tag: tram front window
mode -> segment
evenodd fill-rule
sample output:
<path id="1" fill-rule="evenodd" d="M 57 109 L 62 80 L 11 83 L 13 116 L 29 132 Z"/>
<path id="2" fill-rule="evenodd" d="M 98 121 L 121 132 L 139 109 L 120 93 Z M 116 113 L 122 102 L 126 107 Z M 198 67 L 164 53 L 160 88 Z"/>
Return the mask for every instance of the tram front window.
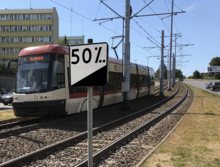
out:
<path id="1" fill-rule="evenodd" d="M 16 88 L 16 92 L 19 93 L 28 93 L 41 92 L 48 91 L 49 89 L 48 85 L 50 64 L 50 54 L 45 54 L 47 55 L 41 55 L 25 56 L 19 57 L 18 64 L 17 84 Z"/>

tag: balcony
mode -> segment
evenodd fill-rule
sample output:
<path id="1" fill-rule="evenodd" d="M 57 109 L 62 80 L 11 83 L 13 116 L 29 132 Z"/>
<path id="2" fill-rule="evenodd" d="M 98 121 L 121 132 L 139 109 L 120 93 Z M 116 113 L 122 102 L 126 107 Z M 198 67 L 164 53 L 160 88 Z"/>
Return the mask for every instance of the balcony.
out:
<path id="1" fill-rule="evenodd" d="M 30 36 L 28 37 L 43 36 L 53 36 L 53 31 L 0 31 L 0 37 L 26 37 Z"/>
<path id="2" fill-rule="evenodd" d="M 0 21 L 0 26 L 8 26 L 21 25 L 25 26 L 26 25 L 51 25 L 53 24 L 53 20 L 49 19 L 47 20 L 8 20 Z"/>
<path id="3" fill-rule="evenodd" d="M 23 48 L 31 46 L 33 46 L 46 45 L 53 44 L 53 42 L 15 42 L 13 43 L 0 43 L 1 48 Z M 9 54 L 4 54 L 5 55 L 11 55 Z M 1 54 L 0 52 L 0 55 L 3 55 L 3 54 Z M 0 57 L 1 59 L 1 56 Z"/>

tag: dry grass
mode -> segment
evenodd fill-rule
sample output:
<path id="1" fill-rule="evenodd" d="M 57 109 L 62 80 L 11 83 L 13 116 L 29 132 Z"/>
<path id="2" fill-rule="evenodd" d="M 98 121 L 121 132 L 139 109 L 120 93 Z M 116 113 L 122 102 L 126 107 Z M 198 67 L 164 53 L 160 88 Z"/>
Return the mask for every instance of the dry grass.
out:
<path id="1" fill-rule="evenodd" d="M 187 115 L 177 128 L 169 137 L 166 142 L 163 143 L 145 162 L 141 167 L 220 167 L 220 102 L 220 96 L 213 96 L 213 94 L 208 92 L 189 85 L 195 92 L 195 101 L 193 106 Z"/>
<path id="2" fill-rule="evenodd" d="M 14 111 L 12 110 L 4 110 L 6 111 L 1 111 L 0 114 L 0 121 L 9 119 L 16 118 L 15 114 L 14 116 Z"/>

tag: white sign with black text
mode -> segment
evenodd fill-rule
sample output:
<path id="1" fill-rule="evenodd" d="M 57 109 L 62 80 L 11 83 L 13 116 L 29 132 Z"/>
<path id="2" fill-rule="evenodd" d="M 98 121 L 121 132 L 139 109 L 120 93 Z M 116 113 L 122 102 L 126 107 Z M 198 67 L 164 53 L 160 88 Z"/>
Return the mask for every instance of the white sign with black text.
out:
<path id="1" fill-rule="evenodd" d="M 106 43 L 92 43 L 94 44 L 90 44 L 76 45 L 70 46 L 70 70 L 71 86 L 103 86 L 107 84 L 108 78 L 108 44 Z"/>

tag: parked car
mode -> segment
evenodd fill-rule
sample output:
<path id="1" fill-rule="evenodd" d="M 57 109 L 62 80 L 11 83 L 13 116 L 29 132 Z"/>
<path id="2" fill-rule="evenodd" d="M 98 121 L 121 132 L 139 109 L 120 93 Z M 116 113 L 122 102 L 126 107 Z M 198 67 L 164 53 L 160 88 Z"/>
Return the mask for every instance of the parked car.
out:
<path id="1" fill-rule="evenodd" d="M 15 91 L 13 90 L 12 90 L 7 94 L 5 94 L 1 96 L 2 103 L 5 105 L 8 105 L 8 103 L 12 103 L 13 101 L 13 99 Z"/>
<path id="2" fill-rule="evenodd" d="M 0 95 L 7 94 L 6 90 L 4 88 L 0 88 Z"/>
<path id="3" fill-rule="evenodd" d="M 210 84 L 211 85 L 213 81 L 209 82 L 207 82 L 206 85 L 206 89 L 210 88 Z"/>
<path id="4" fill-rule="evenodd" d="M 220 82 L 212 82 L 212 85 L 210 85 L 210 90 L 215 91 L 213 90 L 220 89 Z"/>

